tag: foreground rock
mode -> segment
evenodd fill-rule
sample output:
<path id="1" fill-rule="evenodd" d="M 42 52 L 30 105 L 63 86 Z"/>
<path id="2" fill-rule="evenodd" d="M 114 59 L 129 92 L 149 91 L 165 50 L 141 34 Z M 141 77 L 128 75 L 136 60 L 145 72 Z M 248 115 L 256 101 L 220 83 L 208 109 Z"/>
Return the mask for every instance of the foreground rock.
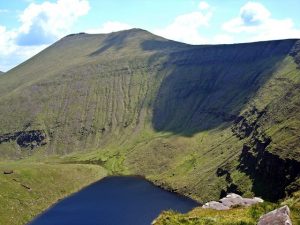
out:
<path id="1" fill-rule="evenodd" d="M 263 202 L 264 201 L 260 198 L 254 197 L 256 198 L 244 198 L 239 195 L 232 193 L 230 194 L 229 194 L 225 197 L 219 200 L 219 202 L 214 201 L 208 202 L 201 207 L 204 208 L 208 208 L 218 210 L 228 210 L 228 209 L 240 206 L 244 206 L 246 207 L 255 204 Z"/>
<path id="2" fill-rule="evenodd" d="M 284 206 L 280 208 L 270 212 L 260 217 L 258 224 L 259 225 L 292 225 L 292 223 L 289 214 L 290 216 L 290 211 L 288 206 Z"/>

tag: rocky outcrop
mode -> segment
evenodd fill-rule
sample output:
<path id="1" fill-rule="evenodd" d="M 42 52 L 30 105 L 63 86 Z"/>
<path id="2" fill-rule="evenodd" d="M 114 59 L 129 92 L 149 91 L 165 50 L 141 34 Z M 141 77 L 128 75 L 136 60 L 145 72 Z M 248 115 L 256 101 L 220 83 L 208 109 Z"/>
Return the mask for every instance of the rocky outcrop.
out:
<path id="1" fill-rule="evenodd" d="M 296 180 L 299 178 L 300 164 L 297 160 L 291 159 L 284 159 L 279 156 L 265 149 L 271 141 L 269 138 L 263 136 L 257 137 L 253 136 L 249 143 L 244 145 L 242 152 L 240 156 L 240 163 L 238 169 L 244 172 L 250 176 L 253 180 L 253 191 L 258 195 L 262 196 L 267 199 L 273 201 L 283 198 L 286 194 L 286 188 Z"/>
<path id="2" fill-rule="evenodd" d="M 289 55 L 293 57 L 295 62 L 299 65 L 300 65 L 300 41 L 297 41 L 292 49 L 290 53 L 291 54 Z M 298 67 L 299 69 L 300 67 L 300 66 Z"/>
<path id="3" fill-rule="evenodd" d="M 267 115 L 265 110 L 260 111 L 254 107 L 247 111 L 236 119 L 232 128 L 232 132 L 240 139 L 245 139 L 245 143 L 242 148 L 237 169 L 247 174 L 253 181 L 253 192 L 257 195 L 269 200 L 274 201 L 284 197 L 286 194 L 286 188 L 299 178 L 300 162 L 293 159 L 285 159 L 268 150 L 268 146 L 270 146 L 272 142 L 272 138 L 268 136 L 260 125 L 260 119 Z M 230 174 L 226 176 L 230 178 Z"/>
<path id="4" fill-rule="evenodd" d="M 263 202 L 264 201 L 260 198 L 254 197 L 256 198 L 244 198 L 239 195 L 232 193 L 230 194 L 229 194 L 225 197 L 219 200 L 219 202 L 214 201 L 208 202 L 201 207 L 204 208 L 208 208 L 218 210 L 226 210 L 240 206 L 246 207 L 255 204 Z"/>
<path id="5" fill-rule="evenodd" d="M 204 208 L 208 208 L 218 210 L 226 210 L 230 209 L 229 207 L 224 205 L 220 202 L 214 201 L 209 201 L 211 202 L 207 202 L 206 204 L 201 207 Z"/>
<path id="6" fill-rule="evenodd" d="M 289 214 L 290 216 L 290 211 L 288 206 L 284 206 L 280 208 L 270 212 L 260 217 L 258 224 L 259 225 L 292 225 L 292 223 Z"/>
<path id="7" fill-rule="evenodd" d="M 242 115 L 241 115 L 236 118 L 232 127 L 232 131 L 239 139 L 243 139 L 248 137 L 259 127 L 258 122 L 259 118 L 264 115 L 266 111 L 259 111 L 256 107 L 252 107 L 251 109 L 247 111 Z"/>
<path id="8" fill-rule="evenodd" d="M 17 144 L 22 148 L 28 148 L 33 149 L 33 148 L 47 144 L 46 139 L 46 135 L 44 131 L 40 130 L 31 130 L 29 131 L 20 131 L 12 133 L 8 133 L 6 134 L 0 135 L 0 144 L 7 142 L 16 141 Z"/>
<path id="9" fill-rule="evenodd" d="M 231 174 L 229 170 L 225 168 L 218 168 L 216 172 L 216 175 L 219 177 L 225 176 L 225 181 L 227 182 L 227 186 L 221 190 L 220 197 L 221 198 L 225 197 L 228 193 L 232 193 L 243 194 L 239 189 L 238 185 L 234 183 L 233 178 L 232 180 Z"/>

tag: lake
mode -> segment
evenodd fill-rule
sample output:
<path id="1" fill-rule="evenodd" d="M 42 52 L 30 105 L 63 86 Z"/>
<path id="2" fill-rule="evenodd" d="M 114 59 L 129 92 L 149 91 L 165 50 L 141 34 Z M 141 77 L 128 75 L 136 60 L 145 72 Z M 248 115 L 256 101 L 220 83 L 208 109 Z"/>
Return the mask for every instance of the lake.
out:
<path id="1" fill-rule="evenodd" d="M 158 216 L 161 211 L 170 209 L 184 213 L 199 205 L 199 204 L 191 199 L 185 197 L 165 190 L 154 185 L 150 182 L 142 178 L 134 176 L 115 176 L 111 177 L 107 177 L 62 200 L 34 219 L 29 225 L 150 225 L 153 220 Z"/>

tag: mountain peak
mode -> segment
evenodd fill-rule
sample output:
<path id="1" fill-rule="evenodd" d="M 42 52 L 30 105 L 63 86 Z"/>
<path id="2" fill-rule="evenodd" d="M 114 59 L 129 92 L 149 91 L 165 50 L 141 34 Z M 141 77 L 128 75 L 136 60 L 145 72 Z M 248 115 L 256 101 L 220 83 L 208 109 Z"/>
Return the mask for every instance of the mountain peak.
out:
<path id="1" fill-rule="evenodd" d="M 138 28 L 129 28 L 131 29 L 127 29 L 113 32 L 107 34 L 118 33 L 126 33 L 131 34 L 142 33 L 146 33 L 154 35 L 152 33 L 144 29 Z"/>
<path id="2" fill-rule="evenodd" d="M 129 35 L 146 34 L 151 35 L 155 36 L 155 35 L 146 30 L 139 28 L 133 28 L 129 29 L 117 31 L 115 31 L 108 33 L 96 33 L 98 34 L 82 32 L 69 34 L 64 37 L 63 38 L 63 39 L 70 38 L 74 38 L 92 36 L 102 36 L 119 35 Z"/>

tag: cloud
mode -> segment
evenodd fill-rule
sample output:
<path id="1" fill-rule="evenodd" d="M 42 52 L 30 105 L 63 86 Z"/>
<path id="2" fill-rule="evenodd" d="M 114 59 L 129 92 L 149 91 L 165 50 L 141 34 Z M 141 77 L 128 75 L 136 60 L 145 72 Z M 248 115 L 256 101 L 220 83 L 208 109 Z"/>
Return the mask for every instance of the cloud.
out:
<path id="1" fill-rule="evenodd" d="M 0 26 L 0 69 L 1 71 L 5 71 L 10 68 L 14 61 L 15 57 L 14 53 L 17 51 L 17 47 L 14 42 L 14 38 L 16 37 L 16 32 L 12 31 L 8 31 L 5 26 Z"/>
<path id="2" fill-rule="evenodd" d="M 212 12 L 210 11 L 204 12 L 196 11 L 190 13 L 181 15 L 175 18 L 175 20 L 169 25 L 163 28 L 154 30 L 155 35 L 156 34 L 173 40 L 194 44 L 206 43 L 208 41 L 200 34 L 199 29 L 201 27 L 207 27 L 209 26 L 209 22 L 212 16 Z"/>
<path id="3" fill-rule="evenodd" d="M 266 20 L 271 16 L 271 14 L 262 4 L 254 2 L 248 2 L 241 8 L 240 13 L 240 19 L 242 20 L 243 24 L 247 26 L 258 25 L 262 23 Z"/>
<path id="4" fill-rule="evenodd" d="M 219 34 L 215 35 L 212 39 L 212 42 L 210 43 L 215 44 L 229 44 L 234 42 L 234 37 L 230 35 L 226 34 Z"/>
<path id="5" fill-rule="evenodd" d="M 9 31 L 7 30 L 5 26 L 1 26 L 0 24 L 0 54 L 5 55 L 9 54 L 14 51 L 15 47 L 14 45 L 14 41 L 13 40 L 16 35 L 15 32 Z"/>
<path id="6" fill-rule="evenodd" d="M 20 16 L 21 27 L 19 29 L 19 35 L 17 39 L 17 44 L 22 45 L 37 45 L 50 43 L 69 32 L 72 26 L 77 19 L 82 16 L 88 13 L 90 8 L 88 0 L 56 0 L 58 1 L 53 3 L 47 1 L 40 4 L 32 3 L 24 10 Z"/>
<path id="7" fill-rule="evenodd" d="M 201 1 L 198 6 L 200 10 L 206 10 L 210 8 L 210 6 L 207 2 L 203 1 Z"/>
<path id="8" fill-rule="evenodd" d="M 116 21 L 110 21 L 106 22 L 99 27 L 98 28 L 90 29 L 86 30 L 87 33 L 108 33 L 122 30 L 126 30 L 132 28 L 133 28 L 133 26 L 126 23 L 124 23 Z"/>
<path id="9" fill-rule="evenodd" d="M 88 0 L 58 0 L 55 2 L 46 1 L 40 4 L 31 2 L 27 8 L 20 14 L 19 19 L 21 24 L 20 27 L 9 31 L 5 26 L 0 26 L 0 69 L 5 71 L 26 60 L 40 51 L 59 38 L 69 33 L 76 20 L 80 17 L 87 14 L 90 8 Z"/>
<path id="10" fill-rule="evenodd" d="M 293 20 L 289 18 L 281 19 L 277 19 L 273 18 L 271 13 L 265 6 L 260 3 L 254 2 L 248 2 L 241 8 L 238 17 L 232 19 L 224 23 L 222 27 L 223 30 L 230 33 L 241 34 L 246 34 L 247 38 L 243 41 L 256 41 L 276 39 L 295 38 L 300 38 L 300 29 L 295 28 Z"/>
<path id="11" fill-rule="evenodd" d="M 2 71 L 6 71 L 18 64 L 29 58 L 43 49 L 49 45 L 29 46 L 22 46 L 16 45 L 16 39 L 19 33 L 15 30 L 11 30 L 13 31 L 7 30 L 5 26 L 0 26 L 0 70 Z"/>
<path id="12" fill-rule="evenodd" d="M 203 1 L 199 3 L 199 8 L 203 10 L 193 12 L 177 16 L 172 23 L 165 27 L 158 29 L 152 29 L 151 31 L 156 34 L 164 37 L 170 39 L 174 40 L 188 43 L 193 44 L 207 43 L 207 39 L 202 36 L 199 31 L 200 27 L 209 27 L 209 22 L 212 16 L 212 12 L 209 5 Z M 102 24 L 99 28 L 88 29 L 84 32 L 91 33 L 108 33 L 123 30 L 130 29 L 136 26 L 118 21 L 109 21 Z"/>

